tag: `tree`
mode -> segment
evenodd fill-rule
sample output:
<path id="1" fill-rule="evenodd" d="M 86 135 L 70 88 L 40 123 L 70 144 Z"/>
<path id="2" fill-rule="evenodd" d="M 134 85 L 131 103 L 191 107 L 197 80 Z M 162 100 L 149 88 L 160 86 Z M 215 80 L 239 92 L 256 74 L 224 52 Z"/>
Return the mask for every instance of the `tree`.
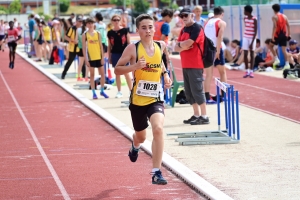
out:
<path id="1" fill-rule="evenodd" d="M 0 5 L 0 14 L 7 14 L 8 13 L 8 9 L 3 6 Z"/>
<path id="2" fill-rule="evenodd" d="M 11 2 L 8 9 L 10 14 L 19 14 L 22 7 L 20 0 L 15 0 Z"/>
<path id="3" fill-rule="evenodd" d="M 146 13 L 150 6 L 148 2 L 149 1 L 143 0 L 134 0 L 134 8 L 137 13 Z"/>
<path id="4" fill-rule="evenodd" d="M 112 4 L 115 4 L 117 6 L 124 6 L 124 0 L 110 0 L 111 5 Z M 126 6 L 129 6 L 131 4 L 131 0 L 125 0 L 126 2 Z"/>
<path id="5" fill-rule="evenodd" d="M 61 12 L 67 12 L 70 5 L 70 0 L 59 0 L 59 7 Z"/>

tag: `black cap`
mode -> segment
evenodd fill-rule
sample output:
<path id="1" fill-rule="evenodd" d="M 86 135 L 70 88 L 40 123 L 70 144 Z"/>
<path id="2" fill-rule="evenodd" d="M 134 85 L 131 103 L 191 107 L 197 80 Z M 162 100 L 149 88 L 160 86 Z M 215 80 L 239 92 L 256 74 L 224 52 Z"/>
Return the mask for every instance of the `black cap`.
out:
<path id="1" fill-rule="evenodd" d="M 188 8 L 183 8 L 180 12 L 180 14 L 190 14 L 191 12 L 192 11 Z"/>
<path id="2" fill-rule="evenodd" d="M 72 15 L 76 15 L 73 13 L 69 14 Z"/>

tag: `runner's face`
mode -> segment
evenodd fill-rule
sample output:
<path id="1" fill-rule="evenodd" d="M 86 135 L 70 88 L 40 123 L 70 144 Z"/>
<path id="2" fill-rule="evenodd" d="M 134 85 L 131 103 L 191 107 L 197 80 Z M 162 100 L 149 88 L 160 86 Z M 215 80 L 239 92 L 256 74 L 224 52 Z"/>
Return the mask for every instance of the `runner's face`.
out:
<path id="1" fill-rule="evenodd" d="M 198 18 L 202 13 L 202 11 L 198 9 L 196 9 L 195 11 L 194 9 L 194 13 Z"/>
<path id="2" fill-rule="evenodd" d="M 139 32 L 140 37 L 145 39 L 148 38 L 153 38 L 154 32 L 155 32 L 154 28 L 153 21 L 149 19 L 145 19 L 140 22 L 139 27 L 137 30 L 138 34 Z"/>
<path id="3" fill-rule="evenodd" d="M 94 28 L 93 24 L 94 25 L 92 22 L 88 22 L 86 25 L 87 26 L 89 30 L 93 30 Z"/>

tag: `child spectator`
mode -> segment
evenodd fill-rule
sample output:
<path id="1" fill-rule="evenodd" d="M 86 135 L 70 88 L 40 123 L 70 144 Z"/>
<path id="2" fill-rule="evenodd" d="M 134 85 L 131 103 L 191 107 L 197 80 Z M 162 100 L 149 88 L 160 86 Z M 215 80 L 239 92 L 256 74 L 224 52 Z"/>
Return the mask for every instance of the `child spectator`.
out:
<path id="1" fill-rule="evenodd" d="M 270 48 L 271 39 L 266 39 L 265 44 L 267 49 L 267 53 L 265 58 L 264 59 L 257 55 L 255 58 L 254 65 L 255 67 L 259 67 L 260 71 L 265 71 L 266 66 L 267 67 L 271 67 L 273 64 L 275 60 L 275 58 L 271 52 L 269 46 Z"/>
<path id="2" fill-rule="evenodd" d="M 297 42 L 296 40 L 292 40 L 290 41 L 289 42 L 289 48 L 286 49 L 287 53 L 288 61 L 289 59 L 290 68 L 293 69 L 296 65 L 299 66 L 300 62 L 300 48 L 298 47 L 297 46 Z M 297 68 L 299 68 L 298 66 Z"/>

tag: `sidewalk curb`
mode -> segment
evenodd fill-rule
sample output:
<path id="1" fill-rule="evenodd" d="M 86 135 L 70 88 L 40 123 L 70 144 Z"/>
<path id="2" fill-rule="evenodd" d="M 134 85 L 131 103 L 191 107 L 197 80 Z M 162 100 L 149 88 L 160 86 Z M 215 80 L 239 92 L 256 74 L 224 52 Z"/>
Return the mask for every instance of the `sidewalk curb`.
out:
<path id="1" fill-rule="evenodd" d="M 16 53 L 25 60 L 50 79 L 70 94 L 87 107 L 94 112 L 111 125 L 126 137 L 132 141 L 132 135 L 134 131 L 122 122 L 100 107 L 69 86 L 61 80 L 52 74 L 32 60 L 24 55 L 22 51 L 16 49 Z M 210 199 L 221 200 L 231 200 L 233 199 L 221 191 L 191 170 L 190 169 L 168 154 L 164 152 L 163 157 L 163 165 L 167 167 L 171 171 L 182 179 L 189 185 L 194 189 L 206 197 Z M 141 145 L 143 150 L 150 155 L 152 155 L 151 148 L 151 142 L 147 140 Z"/>

